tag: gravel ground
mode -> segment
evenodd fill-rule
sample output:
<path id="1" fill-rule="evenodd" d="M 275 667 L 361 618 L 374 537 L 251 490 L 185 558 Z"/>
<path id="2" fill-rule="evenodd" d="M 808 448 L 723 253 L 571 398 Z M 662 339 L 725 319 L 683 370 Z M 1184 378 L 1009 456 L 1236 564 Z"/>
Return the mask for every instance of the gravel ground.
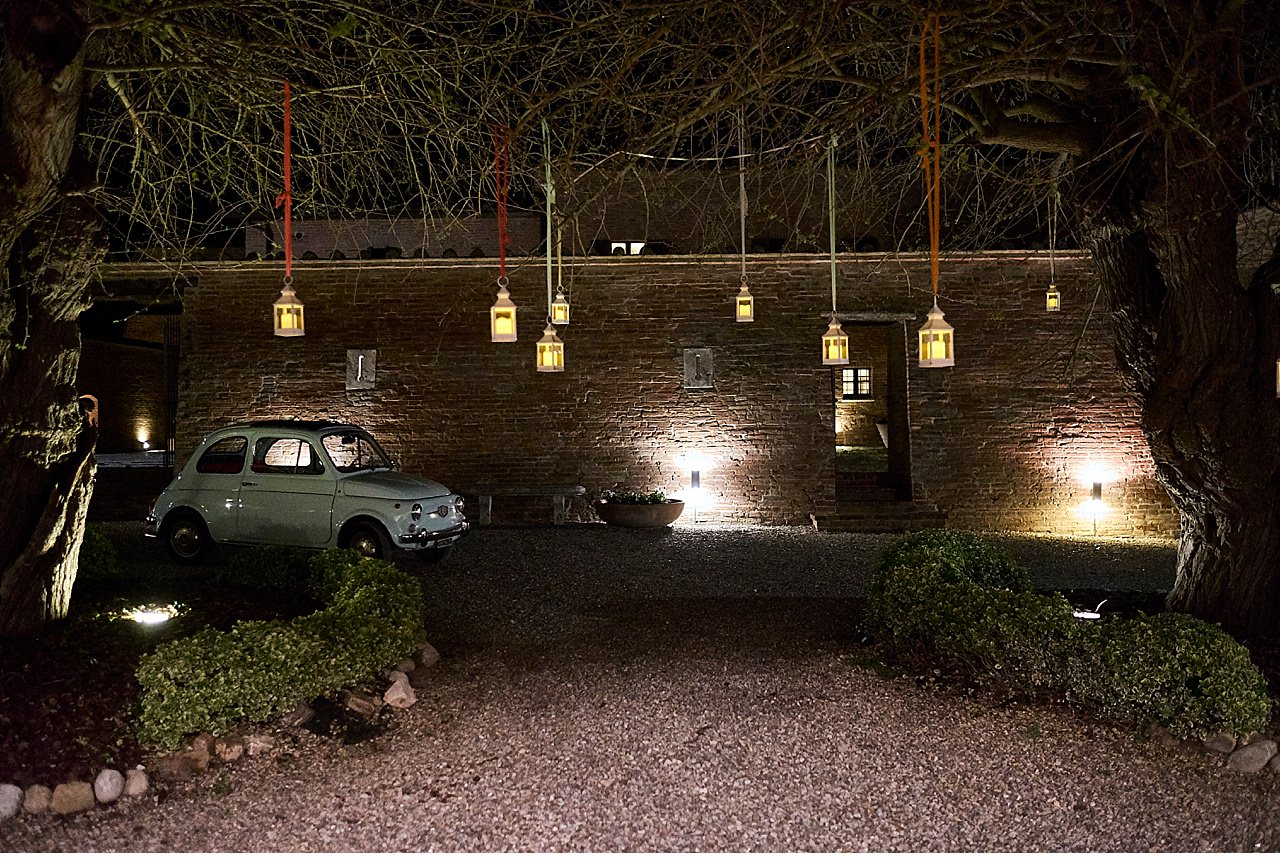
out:
<path id="1" fill-rule="evenodd" d="M 1059 707 L 991 703 L 954 691 L 883 678 L 864 666 L 856 620 L 865 574 L 891 538 L 790 529 L 677 529 L 657 533 L 571 525 L 561 528 L 480 530 L 445 565 L 424 569 L 429 633 L 444 657 L 414 709 L 396 715 L 390 732 L 350 746 L 302 732 L 286 737 L 284 752 L 213 771 L 189 787 L 66 819 L 22 816 L 0 826 L 0 847 L 14 850 L 241 851 L 898 851 L 1247 851 L 1280 849 L 1280 776 L 1233 774 L 1217 754 L 1138 742 L 1128 730 L 1097 724 Z M 1045 586 L 1160 591 L 1170 585 L 1174 549 L 1168 544 L 999 537 Z"/>

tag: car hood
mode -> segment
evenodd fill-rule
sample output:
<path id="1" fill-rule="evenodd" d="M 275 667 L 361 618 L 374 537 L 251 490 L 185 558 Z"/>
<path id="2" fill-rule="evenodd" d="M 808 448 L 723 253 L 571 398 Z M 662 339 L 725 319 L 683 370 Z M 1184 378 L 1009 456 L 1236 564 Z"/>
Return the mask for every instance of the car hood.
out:
<path id="1" fill-rule="evenodd" d="M 447 496 L 453 494 L 444 486 L 436 482 L 394 471 L 377 471 L 353 474 L 345 477 L 340 481 L 340 489 L 346 496 L 398 500 L 414 500 Z"/>

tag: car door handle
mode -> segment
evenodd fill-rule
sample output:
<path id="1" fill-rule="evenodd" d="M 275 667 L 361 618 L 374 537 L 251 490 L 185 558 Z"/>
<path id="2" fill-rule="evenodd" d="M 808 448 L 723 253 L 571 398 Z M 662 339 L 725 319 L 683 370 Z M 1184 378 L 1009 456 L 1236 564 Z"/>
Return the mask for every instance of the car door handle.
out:
<path id="1" fill-rule="evenodd" d="M 258 483 L 250 481 L 242 482 L 242 486 L 249 487 L 254 487 L 258 485 Z"/>

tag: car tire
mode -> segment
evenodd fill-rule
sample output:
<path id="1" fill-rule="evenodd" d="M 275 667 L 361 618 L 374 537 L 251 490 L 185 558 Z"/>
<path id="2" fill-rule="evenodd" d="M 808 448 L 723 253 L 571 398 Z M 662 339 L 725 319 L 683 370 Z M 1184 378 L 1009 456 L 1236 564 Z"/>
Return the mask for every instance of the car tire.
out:
<path id="1" fill-rule="evenodd" d="M 349 532 L 346 539 L 346 547 L 366 557 L 383 560 L 392 560 L 392 548 L 389 537 L 381 526 L 371 523 L 362 523 L 353 527 Z"/>
<path id="2" fill-rule="evenodd" d="M 421 549 L 414 552 L 417 559 L 426 564 L 435 565 L 442 563 L 450 556 L 453 551 L 453 546 L 443 547 L 437 547 Z"/>
<path id="3" fill-rule="evenodd" d="M 183 513 L 171 517 L 166 521 L 162 536 L 163 544 L 172 558 L 181 563 L 188 564 L 198 563 L 207 553 L 211 540 L 204 522 L 199 516 L 192 513 Z"/>

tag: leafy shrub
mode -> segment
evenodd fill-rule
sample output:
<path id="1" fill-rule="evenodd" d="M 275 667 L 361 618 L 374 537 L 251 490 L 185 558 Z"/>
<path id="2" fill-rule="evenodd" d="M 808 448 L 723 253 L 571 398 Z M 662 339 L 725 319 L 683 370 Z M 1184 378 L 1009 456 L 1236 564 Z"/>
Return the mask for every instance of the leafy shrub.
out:
<path id="1" fill-rule="evenodd" d="M 936 564 L 945 581 L 967 580 L 980 585 L 1016 591 L 1027 590 L 1030 585 L 1030 578 L 1026 570 L 1005 551 L 965 532 L 942 530 L 926 530 L 905 537 L 884 551 L 877 574 L 873 574 L 869 587 L 874 595 L 880 577 L 890 569 Z"/>
<path id="2" fill-rule="evenodd" d="M 649 492 L 644 492 L 636 490 L 620 490 L 602 492 L 601 499 L 608 503 L 631 504 L 662 504 L 668 502 L 663 490 L 656 490 Z"/>
<path id="3" fill-rule="evenodd" d="M 417 581 L 389 563 L 365 558 L 351 551 L 337 550 L 315 555 L 308 567 L 308 580 L 327 607 L 319 612 L 290 621 L 241 621 L 225 632 L 208 629 L 188 638 L 163 645 L 141 660 L 137 675 L 142 688 L 139 738 L 166 747 L 175 747 L 185 735 L 196 732 L 226 733 L 237 721 L 263 721 L 295 706 L 300 701 L 326 694 L 372 676 L 410 650 L 421 630 L 422 594 Z"/>
<path id="4" fill-rule="evenodd" d="M 1027 577 L 1007 556 L 970 535 L 935 531 L 908 537 L 888 549 L 869 586 L 869 622 L 895 659 L 918 664 L 923 661 L 966 673 L 971 679 L 1029 691 L 1064 693 L 1106 717 L 1127 722 L 1159 722 L 1179 736 L 1201 735 L 1220 729 L 1241 736 L 1268 724 L 1271 707 L 1266 680 L 1250 660 L 1247 650 L 1216 627 L 1186 615 L 1170 614 L 1093 622 L 1077 621 L 1062 595 L 1045 596 L 1017 590 L 1014 586 Z"/>
<path id="5" fill-rule="evenodd" d="M 78 555 L 78 568 L 77 577 L 87 580 L 104 580 L 118 577 L 120 573 L 119 557 L 117 550 L 104 529 L 94 523 L 88 523 Z"/>
<path id="6" fill-rule="evenodd" d="M 257 546 L 238 551 L 232 555 L 225 569 L 220 572 L 218 579 L 221 584 L 241 587 L 252 590 L 275 592 L 310 592 L 309 562 L 316 554 L 302 549 L 280 546 Z"/>
<path id="7" fill-rule="evenodd" d="M 1062 685 L 1065 654 L 1071 646 L 1077 627 L 1070 605 L 1060 596 L 1050 598 L 979 584 L 955 574 L 955 566 L 933 557 L 915 554 L 913 564 L 882 570 L 869 612 L 879 633 L 899 660 L 919 662 L 926 659 L 952 670 L 959 670 L 976 679 L 1011 687 L 1046 690 Z"/>
<path id="8" fill-rule="evenodd" d="M 1092 633 L 1083 639 L 1083 647 L 1069 675 L 1072 695 L 1108 717 L 1129 722 L 1159 722 L 1177 736 L 1203 735 L 1210 730 L 1222 730 L 1239 736 L 1263 728 L 1270 719 L 1271 704 L 1266 679 L 1252 662 L 1247 649 L 1217 627 L 1186 615 L 1173 613 L 1105 621 L 1087 626 Z"/>

